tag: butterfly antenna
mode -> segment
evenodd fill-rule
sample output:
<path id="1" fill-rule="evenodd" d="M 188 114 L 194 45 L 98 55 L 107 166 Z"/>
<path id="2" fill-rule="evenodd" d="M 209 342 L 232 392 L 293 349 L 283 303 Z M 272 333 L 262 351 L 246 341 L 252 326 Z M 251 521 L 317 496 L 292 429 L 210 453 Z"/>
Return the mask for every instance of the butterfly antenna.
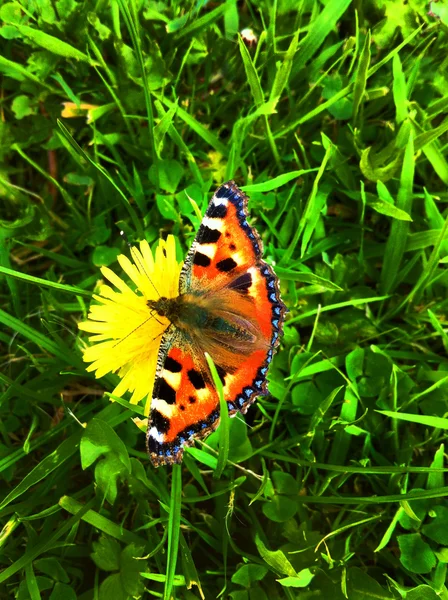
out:
<path id="1" fill-rule="evenodd" d="M 120 234 L 127 245 L 134 262 L 138 263 L 140 268 L 146 276 L 150 284 L 151 284 L 160 299 L 161 295 L 154 284 L 146 270 L 144 265 L 140 258 L 139 254 L 131 244 L 125 232 L 121 229 Z"/>
<path id="2" fill-rule="evenodd" d="M 155 314 L 151 310 L 150 316 L 135 328 L 127 334 L 124 337 L 117 341 L 117 343 L 112 346 L 114 348 L 124 341 L 132 335 L 139 329 L 143 326 L 150 320 L 154 318 L 159 324 L 163 326 L 164 324 L 155 317 Z"/>

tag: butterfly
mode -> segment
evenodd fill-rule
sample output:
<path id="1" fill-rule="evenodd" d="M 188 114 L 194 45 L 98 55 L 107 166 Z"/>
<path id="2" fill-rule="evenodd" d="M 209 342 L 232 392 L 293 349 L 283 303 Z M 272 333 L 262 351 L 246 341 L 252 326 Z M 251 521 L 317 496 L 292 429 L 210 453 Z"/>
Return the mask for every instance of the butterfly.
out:
<path id="1" fill-rule="evenodd" d="M 185 447 L 213 431 L 219 425 L 219 397 L 206 361 L 205 352 L 212 358 L 223 386 L 224 397 L 230 416 L 246 412 L 257 396 L 268 394 L 266 376 L 269 365 L 280 340 L 286 308 L 280 297 L 278 280 L 271 266 L 262 260 L 262 243 L 258 233 L 248 224 L 247 197 L 232 180 L 221 186 L 212 197 L 181 271 L 178 296 L 148 301 L 149 309 L 170 321 L 161 339 L 147 433 L 147 448 L 152 463 L 156 466 L 181 462 Z"/>

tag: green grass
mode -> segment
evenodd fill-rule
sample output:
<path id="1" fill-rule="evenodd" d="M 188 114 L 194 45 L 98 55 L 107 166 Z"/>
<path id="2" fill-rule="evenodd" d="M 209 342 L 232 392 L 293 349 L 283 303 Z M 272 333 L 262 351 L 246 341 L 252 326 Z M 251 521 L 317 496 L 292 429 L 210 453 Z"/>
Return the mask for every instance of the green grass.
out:
<path id="1" fill-rule="evenodd" d="M 342 600 L 447 600 L 448 510 L 444 445 L 448 431 L 448 273 L 448 60 L 448 6 L 446 2 L 274 0 L 210 2 L 23 0 L 1 3 L 0 188 L 0 347 L 0 599 L 123 600 L 128 598 Z M 85 371 L 77 322 L 85 318 L 104 264 L 120 273 L 116 257 L 128 251 L 118 232 L 123 229 L 132 243 L 144 238 L 153 246 L 170 232 L 177 237 L 179 258 L 185 255 L 213 189 L 231 177 L 250 195 L 251 220 L 264 240 L 266 260 L 276 265 L 288 314 L 283 342 L 270 371 L 270 396 L 257 401 L 245 417 L 225 420 L 225 427 L 188 451 L 181 467 L 152 469 L 144 448 L 144 436 L 131 420 L 142 413 L 125 398 L 110 402 L 117 375 L 96 379 Z M 258 45 L 247 47 L 237 32 L 250 26 L 258 36 Z"/>

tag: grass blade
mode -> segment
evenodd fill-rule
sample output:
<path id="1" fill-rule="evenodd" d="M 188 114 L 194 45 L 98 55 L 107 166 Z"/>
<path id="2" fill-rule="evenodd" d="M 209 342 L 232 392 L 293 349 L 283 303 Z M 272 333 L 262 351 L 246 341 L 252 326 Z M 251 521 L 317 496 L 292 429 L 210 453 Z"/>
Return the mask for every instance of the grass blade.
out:
<path id="1" fill-rule="evenodd" d="M 394 290 L 400 269 L 407 242 L 407 238 L 409 231 L 409 222 L 401 220 L 393 220 L 390 232 L 386 247 L 381 275 L 381 281 L 380 286 L 382 294 L 387 294 Z M 411 215 L 413 201 L 413 185 L 415 166 L 413 137 L 411 132 L 406 148 L 403 163 L 400 181 L 400 186 L 397 199 L 397 208 L 402 210 Z"/>
<path id="2" fill-rule="evenodd" d="M 353 122 L 358 124 L 358 113 L 365 95 L 368 71 L 370 65 L 371 55 L 370 51 L 371 41 L 371 35 L 369 30 L 365 39 L 364 45 L 361 53 L 358 67 L 354 84 L 353 97 Z"/>
<path id="3" fill-rule="evenodd" d="M 407 104 L 407 86 L 399 55 L 400 54 L 395 54 L 393 58 L 393 94 L 396 110 L 396 119 L 397 125 L 401 123 L 408 117 Z"/>
<path id="4" fill-rule="evenodd" d="M 220 410 L 219 433 L 219 450 L 218 461 L 214 476 L 218 480 L 221 476 L 227 463 L 229 451 L 229 434 L 230 426 L 227 403 L 224 398 L 223 385 L 219 377 L 215 364 L 209 354 L 205 353 L 205 356 L 211 373 L 214 385 L 219 397 Z"/>
<path id="5" fill-rule="evenodd" d="M 388 411 L 377 410 L 375 411 L 391 418 L 419 424 L 426 426 L 442 429 L 448 429 L 448 419 L 439 417 L 421 415 Z"/>
<path id="6" fill-rule="evenodd" d="M 120 11 L 124 18 L 137 58 L 139 65 L 143 83 L 143 88 L 147 113 L 149 139 L 152 163 L 154 166 L 157 189 L 159 188 L 158 161 L 154 137 L 154 127 L 155 127 L 152 103 L 142 51 L 137 8 L 134 0 L 130 0 L 129 4 L 123 0 L 116 0 L 120 8 Z"/>
<path id="7" fill-rule="evenodd" d="M 279 67 L 276 73 L 272 87 L 269 100 L 275 108 L 280 99 L 283 92 L 288 82 L 292 67 L 294 57 L 297 51 L 299 34 L 301 32 L 297 31 L 294 35 L 283 61 Z"/>
<path id="8" fill-rule="evenodd" d="M 9 277 L 11 277 L 42 286 L 60 290 L 71 294 L 91 297 L 92 293 L 77 287 L 46 280 L 24 273 L 19 272 L 5 267 L 0 266 L 0 272 Z"/>
<path id="9" fill-rule="evenodd" d="M 313 22 L 305 38 L 300 42 L 298 50 L 298 58 L 295 62 L 294 69 L 297 71 L 304 67 L 325 41 L 327 37 L 334 28 L 339 20 L 350 5 L 352 0 L 340 0 L 337 2 L 328 2 L 322 11 Z"/>
<path id="10" fill-rule="evenodd" d="M 67 43 L 55 37 L 44 32 L 25 25 L 15 24 L 15 26 L 21 34 L 34 42 L 34 43 L 48 51 L 55 54 L 69 59 L 73 59 L 93 64 L 89 56 Z"/>
<path id="11" fill-rule="evenodd" d="M 261 106 L 264 102 L 264 95 L 258 73 L 253 62 L 250 54 L 241 36 L 239 36 L 238 39 L 239 48 L 248 83 L 250 88 L 252 97 L 257 108 Z"/>
<path id="12" fill-rule="evenodd" d="M 314 169 L 304 169 L 288 172 L 266 181 L 265 182 L 247 185 L 241 187 L 242 190 L 249 193 L 252 192 L 267 192 L 276 189 L 305 174 L 318 171 L 315 167 Z"/>
<path id="13" fill-rule="evenodd" d="M 171 600 L 175 578 L 178 555 L 180 531 L 180 527 L 182 500 L 182 466 L 175 463 L 172 467 L 171 492 L 168 527 L 168 540 L 167 559 L 165 584 L 163 596 L 164 600 Z"/>

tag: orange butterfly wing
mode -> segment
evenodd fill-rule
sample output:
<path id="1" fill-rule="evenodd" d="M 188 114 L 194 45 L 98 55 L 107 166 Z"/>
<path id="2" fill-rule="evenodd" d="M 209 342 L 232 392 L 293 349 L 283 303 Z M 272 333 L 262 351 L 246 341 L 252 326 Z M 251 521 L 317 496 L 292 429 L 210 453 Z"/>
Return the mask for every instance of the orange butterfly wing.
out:
<path id="1" fill-rule="evenodd" d="M 216 428 L 219 422 L 219 400 L 204 359 L 204 351 L 208 351 L 218 369 L 230 415 L 246 411 L 258 396 L 267 393 L 266 374 L 281 333 L 286 308 L 280 298 L 278 280 L 270 266 L 262 260 L 262 243 L 257 233 L 247 222 L 247 198 L 232 181 L 218 188 L 212 199 L 182 269 L 179 287 L 180 297 L 197 299 L 199 312 L 203 302 L 216 317 L 204 324 L 204 330 L 191 337 L 171 324 L 162 338 L 147 437 L 148 452 L 154 465 L 181 462 L 184 447 Z M 242 340 L 237 352 L 226 346 L 228 331 L 221 331 L 224 322 L 229 330 L 229 318 Z M 244 345 L 244 330 L 251 342 Z"/>

